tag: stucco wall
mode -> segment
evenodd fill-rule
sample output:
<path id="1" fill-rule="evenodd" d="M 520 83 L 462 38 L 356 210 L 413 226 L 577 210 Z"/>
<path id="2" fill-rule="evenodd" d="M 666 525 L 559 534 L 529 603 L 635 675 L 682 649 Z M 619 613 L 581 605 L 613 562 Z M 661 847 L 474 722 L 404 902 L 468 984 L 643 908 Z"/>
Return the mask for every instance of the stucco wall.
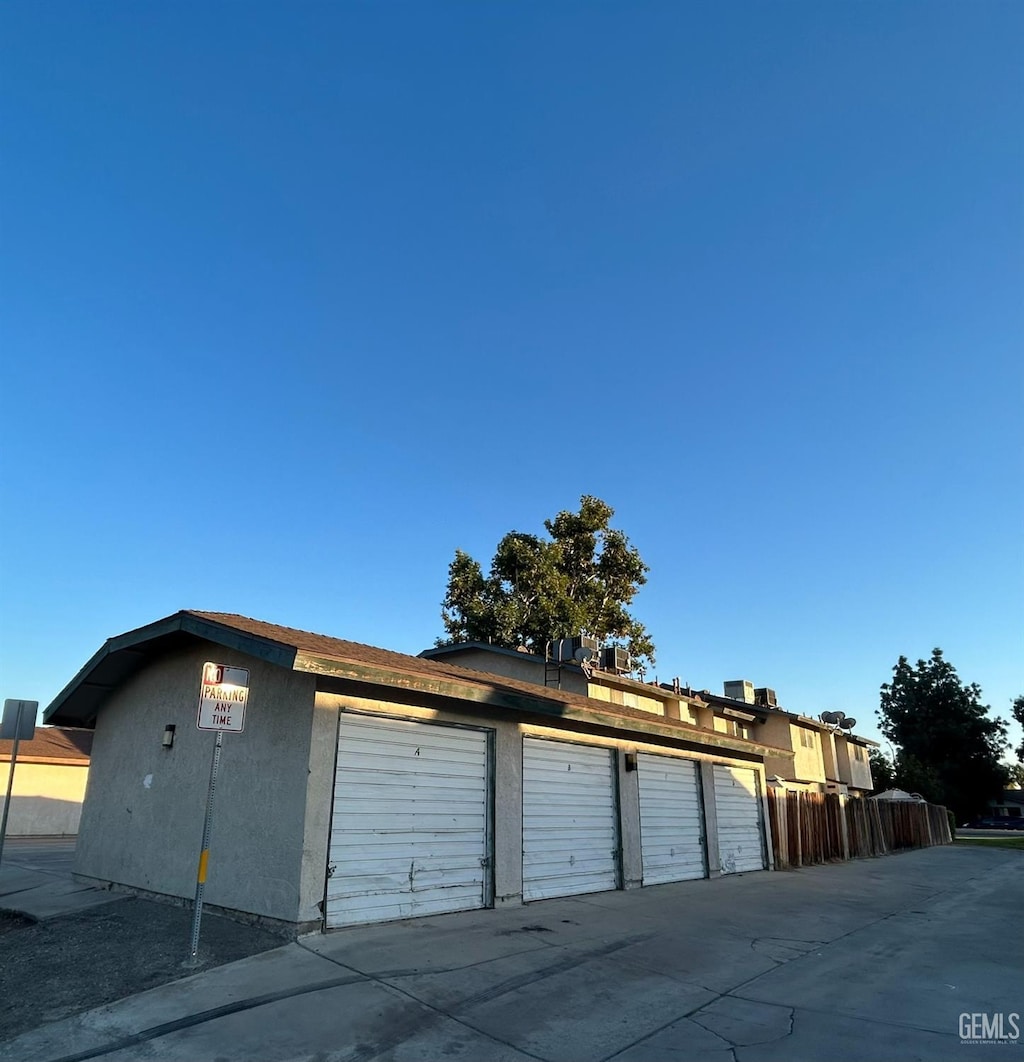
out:
<path id="1" fill-rule="evenodd" d="M 837 735 L 835 741 L 837 768 L 839 780 L 850 785 L 852 778 L 852 774 L 848 742 L 844 736 Z"/>
<path id="2" fill-rule="evenodd" d="M 215 734 L 196 729 L 201 667 L 208 660 L 250 669 L 250 693 L 243 734 L 224 734 L 205 898 L 211 904 L 290 922 L 304 921 L 310 907 L 300 899 L 300 876 L 308 856 L 303 848 L 315 680 L 217 646 L 202 644 L 160 659 L 131 678 L 111 696 L 99 713 L 74 868 L 79 875 L 179 897 L 193 897 Z M 167 723 L 177 726 L 173 749 L 164 749 L 160 743 Z"/>
<path id="3" fill-rule="evenodd" d="M 15 765 L 11 803 L 7 827 L 7 836 L 34 836 L 72 835 L 77 834 L 89 767 L 83 766 L 32 763 L 19 760 Z M 0 802 L 6 792 L 9 776 L 10 762 L 1 762 L 0 767 Z"/>
<path id="4" fill-rule="evenodd" d="M 848 758 L 850 775 L 849 785 L 853 787 L 868 790 L 873 788 L 868 749 L 851 742 L 846 742 L 849 752 Z M 859 750 L 864 759 L 858 759 L 855 750 Z"/>
<path id="5" fill-rule="evenodd" d="M 758 740 L 770 745 L 786 750 L 792 750 L 792 735 L 788 717 L 781 715 L 769 714 L 764 723 L 759 726 L 757 732 Z M 792 761 L 787 758 L 786 762 L 790 765 Z"/>
<path id="6" fill-rule="evenodd" d="M 839 780 L 835 751 L 835 734 L 831 732 L 819 732 L 819 739 L 822 744 L 823 767 L 826 779 L 833 780 Z"/>
<path id="7" fill-rule="evenodd" d="M 653 714 L 662 716 L 666 715 L 666 705 L 664 699 L 648 695 L 635 690 L 623 689 L 613 686 L 604 685 L 597 681 L 591 681 L 588 686 L 587 695 L 594 699 L 617 705 L 622 705 Z"/>
<path id="8" fill-rule="evenodd" d="M 543 659 L 532 654 L 490 651 L 482 649 L 467 649 L 438 656 L 433 658 L 462 667 L 491 674 L 497 674 L 543 686 L 545 682 L 545 667 Z M 587 695 L 587 682 L 581 670 L 573 666 L 564 666 L 561 671 L 561 689 Z"/>
<path id="9" fill-rule="evenodd" d="M 819 732 L 814 729 L 793 724 L 791 746 L 794 753 L 793 777 L 802 781 L 825 782 L 825 774 Z M 802 744 L 800 734 L 807 735 L 812 743 L 809 747 Z"/>

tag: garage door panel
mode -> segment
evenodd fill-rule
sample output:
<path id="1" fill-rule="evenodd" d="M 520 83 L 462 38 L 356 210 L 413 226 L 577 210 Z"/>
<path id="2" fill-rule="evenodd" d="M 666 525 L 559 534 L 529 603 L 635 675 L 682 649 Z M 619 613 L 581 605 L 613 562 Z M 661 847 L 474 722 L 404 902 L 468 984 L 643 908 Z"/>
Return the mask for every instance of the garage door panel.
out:
<path id="1" fill-rule="evenodd" d="M 443 895 L 426 896 L 409 894 L 407 898 L 396 898 L 374 901 L 373 897 L 354 897 L 347 909 L 348 918 L 344 924 L 359 924 L 427 916 L 473 909 L 476 892 L 471 888 L 462 890 L 453 890 Z"/>
<path id="2" fill-rule="evenodd" d="M 614 767 L 610 749 L 527 737 L 523 743 L 523 863 L 524 899 L 531 900 L 615 889 L 618 881 L 618 841 Z"/>
<path id="3" fill-rule="evenodd" d="M 699 768 L 695 761 L 652 754 L 639 753 L 637 762 L 641 828 L 641 848 L 643 868 L 643 884 L 650 885 L 706 877 L 703 808 L 700 792 Z"/>
<path id="4" fill-rule="evenodd" d="M 557 821 L 549 817 L 542 819 L 538 817 L 531 817 L 525 828 L 535 835 L 532 839 L 527 851 L 534 852 L 550 851 L 565 852 L 566 836 L 560 831 L 545 825 Z M 608 829 L 600 828 L 573 830 L 570 838 L 578 842 L 593 842 L 593 847 L 599 847 L 601 843 L 607 840 L 614 840 L 614 836 L 609 833 Z"/>
<path id="5" fill-rule="evenodd" d="M 367 814 L 374 816 L 374 832 L 379 835 L 386 835 L 390 833 L 413 833 L 420 834 L 442 832 L 449 836 L 461 834 L 475 839 L 480 834 L 485 821 L 483 816 L 450 814 L 440 811 L 433 813 L 412 814 L 407 812 L 378 812 L 371 805 L 367 810 Z M 351 820 L 351 814 L 346 819 Z"/>
<path id="6" fill-rule="evenodd" d="M 417 875 L 447 870 L 454 873 L 461 868 L 475 871 L 479 869 L 479 860 L 465 860 L 460 864 L 457 857 L 449 853 L 440 853 L 415 859 Z M 383 874 L 401 874 L 407 877 L 411 861 L 398 851 L 388 856 L 378 856 L 375 865 L 375 872 Z M 365 865 L 360 857 L 331 859 L 336 868 L 335 876 L 353 877 L 366 873 Z"/>
<path id="7" fill-rule="evenodd" d="M 487 733 L 417 721 L 384 719 L 343 714 L 340 725 L 330 852 L 331 872 L 326 888 L 328 926 L 354 924 L 483 907 L 487 899 L 489 759 Z"/>
<path id="8" fill-rule="evenodd" d="M 603 807 L 591 809 L 585 814 L 571 810 L 559 816 L 557 805 L 547 809 L 542 813 L 534 812 L 524 815 L 524 823 L 531 828 L 535 827 L 560 832 L 571 832 L 576 836 L 583 836 L 589 833 L 605 836 L 608 831 L 608 821 L 615 806 L 610 803 Z"/>
<path id="9" fill-rule="evenodd" d="M 379 754 L 361 754 L 338 758 L 338 766 L 371 778 L 379 777 L 398 778 L 405 776 L 432 776 L 441 780 L 476 775 L 479 769 L 479 764 L 462 757 L 456 758 L 438 756 L 436 750 L 421 748 L 418 756 L 414 754 L 403 757 Z"/>
<path id="10" fill-rule="evenodd" d="M 344 881 L 344 890 L 334 895 L 328 888 L 328 899 L 348 893 L 357 893 L 372 899 L 381 895 L 431 893 L 441 890 L 450 897 L 456 889 L 479 891 L 477 884 L 480 868 L 478 861 L 474 866 L 461 868 L 447 867 L 430 870 L 416 865 L 413 881 L 409 879 L 409 865 L 394 868 L 391 872 L 369 874 L 355 872 Z"/>
<path id="11" fill-rule="evenodd" d="M 476 771 L 471 774 L 442 773 L 428 771 L 416 772 L 364 772 L 348 769 L 351 779 L 360 781 L 360 787 L 368 794 L 388 793 L 398 798 L 408 797 L 414 790 L 418 797 L 445 799 L 456 797 L 466 789 L 466 780 L 481 777 Z"/>
<path id="12" fill-rule="evenodd" d="M 763 827 L 757 773 L 749 769 L 715 764 L 714 779 L 720 858 L 722 873 L 739 873 L 764 869 Z"/>
<path id="13" fill-rule="evenodd" d="M 401 763 L 393 759 L 379 758 L 377 767 L 364 756 L 350 763 L 346 763 L 339 759 L 338 766 L 368 784 L 395 785 L 431 784 L 440 788 L 450 788 L 466 778 L 479 777 L 479 764 L 467 765 L 423 757 L 413 757 Z"/>

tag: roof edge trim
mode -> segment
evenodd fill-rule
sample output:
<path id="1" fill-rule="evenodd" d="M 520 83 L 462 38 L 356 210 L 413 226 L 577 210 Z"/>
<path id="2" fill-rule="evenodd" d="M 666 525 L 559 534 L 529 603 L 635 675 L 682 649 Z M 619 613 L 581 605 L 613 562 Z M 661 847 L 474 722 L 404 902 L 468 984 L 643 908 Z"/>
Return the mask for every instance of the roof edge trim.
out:
<path id="1" fill-rule="evenodd" d="M 299 651 L 293 669 L 317 676 L 339 679 L 450 697 L 472 703 L 524 712 L 548 718 L 560 718 L 612 728 L 631 735 L 650 735 L 697 743 L 735 757 L 758 760 L 769 754 L 776 754 L 781 750 L 749 740 L 733 739 L 723 734 L 685 725 L 675 726 L 657 721 L 662 717 L 651 715 L 650 720 L 620 715 L 600 709 L 605 702 L 595 701 L 595 709 L 579 707 L 558 700 L 474 682 L 463 682 L 449 678 L 430 679 L 407 672 L 386 670 L 368 665 L 339 661 Z"/>
<path id="2" fill-rule="evenodd" d="M 50 725 L 55 719 L 58 724 L 73 726 L 82 719 L 72 711 L 64 717 L 61 712 L 72 703 L 78 690 L 87 684 L 94 671 L 107 657 L 118 653 L 144 655 L 140 648 L 159 638 L 179 631 L 290 670 L 293 665 L 297 650 L 295 646 L 289 646 L 197 615 L 187 610 L 182 610 L 165 618 L 108 639 L 46 708 L 43 714 L 43 722 Z"/>

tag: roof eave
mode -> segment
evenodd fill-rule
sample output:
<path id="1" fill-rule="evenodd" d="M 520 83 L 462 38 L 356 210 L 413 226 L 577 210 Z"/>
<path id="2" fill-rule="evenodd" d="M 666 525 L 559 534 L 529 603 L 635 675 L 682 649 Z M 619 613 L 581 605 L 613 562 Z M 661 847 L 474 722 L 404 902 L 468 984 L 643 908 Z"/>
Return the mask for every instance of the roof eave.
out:
<path id="1" fill-rule="evenodd" d="M 686 725 L 661 722 L 654 716 L 647 720 L 602 710 L 600 701 L 594 701 L 594 708 L 580 706 L 557 699 L 475 682 L 465 682 L 445 676 L 435 678 L 300 652 L 296 656 L 293 669 L 318 676 L 391 689 L 401 689 L 464 701 L 544 718 L 561 719 L 613 729 L 642 741 L 645 736 L 671 739 L 694 746 L 699 745 L 722 755 L 761 762 L 766 754 L 774 754 L 780 751 L 771 747 Z"/>
<path id="2" fill-rule="evenodd" d="M 235 650 L 290 670 L 295 658 L 296 648 L 216 622 L 184 610 L 145 626 L 108 639 L 44 711 L 43 720 L 46 724 L 81 726 L 93 723 L 100 702 L 140 666 L 147 654 L 147 647 L 162 638 L 181 633 Z M 119 664 L 110 667 L 110 679 L 105 681 L 96 677 L 98 670 L 109 660 L 116 657 Z"/>

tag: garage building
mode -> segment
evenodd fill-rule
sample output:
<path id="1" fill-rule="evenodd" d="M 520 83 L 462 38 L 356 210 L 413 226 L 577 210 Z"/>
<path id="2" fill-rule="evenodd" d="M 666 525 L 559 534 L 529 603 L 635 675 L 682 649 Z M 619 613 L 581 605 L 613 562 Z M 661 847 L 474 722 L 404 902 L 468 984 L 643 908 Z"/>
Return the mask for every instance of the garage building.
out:
<path id="1" fill-rule="evenodd" d="M 771 848 L 766 831 L 764 759 L 773 750 L 755 740 L 694 726 L 681 693 L 674 718 L 451 663 L 402 654 L 228 614 L 184 611 L 109 640 L 46 710 L 46 722 L 94 729 L 91 766 L 79 832 L 75 871 L 80 880 L 186 901 L 193 896 L 215 736 L 196 727 L 201 677 L 206 663 L 247 669 L 249 690 L 243 732 L 224 734 L 205 896 L 211 906 L 301 932 L 765 869 Z"/>

